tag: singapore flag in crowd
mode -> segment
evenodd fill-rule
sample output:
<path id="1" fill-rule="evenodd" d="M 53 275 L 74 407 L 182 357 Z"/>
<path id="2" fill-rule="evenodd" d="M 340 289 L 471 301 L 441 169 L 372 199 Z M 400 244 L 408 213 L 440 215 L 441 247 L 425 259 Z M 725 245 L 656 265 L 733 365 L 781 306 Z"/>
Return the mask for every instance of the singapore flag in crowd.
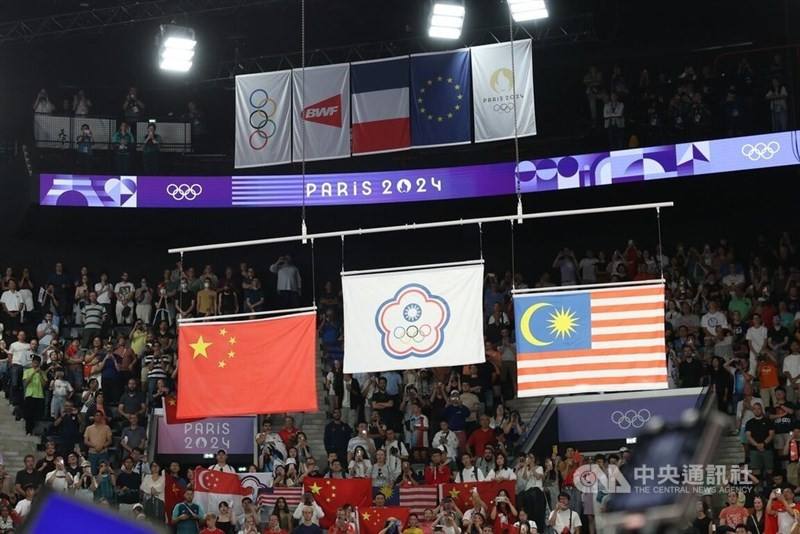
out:
<path id="1" fill-rule="evenodd" d="M 460 265 L 407 271 L 361 274 L 342 274 L 345 336 L 344 373 L 376 372 L 388 370 L 426 368 L 481 363 L 485 360 L 483 342 L 482 313 L 482 288 L 483 264 Z"/>

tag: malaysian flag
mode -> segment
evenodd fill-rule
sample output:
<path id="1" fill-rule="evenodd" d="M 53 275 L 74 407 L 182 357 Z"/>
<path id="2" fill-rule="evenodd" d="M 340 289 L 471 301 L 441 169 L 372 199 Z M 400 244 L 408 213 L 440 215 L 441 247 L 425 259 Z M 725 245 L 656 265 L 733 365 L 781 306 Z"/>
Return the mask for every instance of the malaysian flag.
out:
<path id="1" fill-rule="evenodd" d="M 300 504 L 303 494 L 303 489 L 302 485 L 297 487 L 283 487 L 263 488 L 259 489 L 257 503 L 259 505 L 264 505 L 275 506 L 277 499 L 283 497 L 290 508 Z"/>
<path id="2" fill-rule="evenodd" d="M 426 508 L 434 509 L 437 505 L 438 497 L 438 485 L 422 485 L 412 486 L 402 485 L 399 489 L 399 505 L 403 507 L 409 507 L 412 513 L 422 514 Z"/>
<path id="3" fill-rule="evenodd" d="M 592 289 L 528 293 L 514 296 L 515 306 L 519 396 L 524 397 L 599 392 L 663 389 L 668 387 L 665 352 L 664 325 L 664 287 L 662 283 Z"/>

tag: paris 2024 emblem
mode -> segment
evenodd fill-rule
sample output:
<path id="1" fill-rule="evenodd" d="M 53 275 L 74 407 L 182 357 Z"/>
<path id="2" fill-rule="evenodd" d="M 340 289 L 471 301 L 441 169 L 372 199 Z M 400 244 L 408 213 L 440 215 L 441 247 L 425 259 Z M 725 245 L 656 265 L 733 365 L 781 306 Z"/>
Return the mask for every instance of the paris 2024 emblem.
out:
<path id="1" fill-rule="evenodd" d="M 404 286 L 397 291 L 393 297 L 386 301 L 378 308 L 375 318 L 376 326 L 382 338 L 382 347 L 385 353 L 392 358 L 401 360 L 411 357 L 426 358 L 434 355 L 444 343 L 446 327 L 450 319 L 450 309 L 446 300 L 434 294 L 424 285 L 413 283 Z"/>

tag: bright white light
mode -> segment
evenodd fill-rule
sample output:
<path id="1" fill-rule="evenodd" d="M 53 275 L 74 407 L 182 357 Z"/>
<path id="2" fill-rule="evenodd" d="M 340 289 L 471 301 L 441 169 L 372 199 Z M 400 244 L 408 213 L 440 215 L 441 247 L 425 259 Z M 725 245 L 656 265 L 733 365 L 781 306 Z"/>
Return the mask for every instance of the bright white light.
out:
<path id="1" fill-rule="evenodd" d="M 159 66 L 163 70 L 173 71 L 178 72 L 186 72 L 190 70 L 192 66 L 192 61 L 185 61 L 170 59 L 162 59 Z"/>
<path id="2" fill-rule="evenodd" d="M 171 48 L 187 50 L 193 50 L 196 45 L 196 41 L 193 39 L 170 36 L 164 41 L 163 46 L 167 48 Z"/>
<path id="3" fill-rule="evenodd" d="M 161 25 L 160 30 L 160 34 L 159 65 L 161 69 L 176 72 L 186 72 L 190 70 L 193 64 L 193 60 L 195 53 L 195 48 L 197 43 L 193 29 L 185 27 L 173 25 Z"/>
<path id="4" fill-rule="evenodd" d="M 515 22 L 522 22 L 546 18 L 550 15 L 549 14 L 544 0 L 507 0 L 513 18 Z"/>
<path id="5" fill-rule="evenodd" d="M 180 49 L 172 48 L 164 48 L 161 52 L 161 58 L 164 60 L 192 61 L 194 54 L 193 50 Z"/>
<path id="6" fill-rule="evenodd" d="M 461 34 L 465 13 L 465 9 L 463 5 L 450 2 L 436 2 L 433 8 L 433 12 L 430 21 L 428 34 L 430 37 L 448 39 L 458 39 Z"/>

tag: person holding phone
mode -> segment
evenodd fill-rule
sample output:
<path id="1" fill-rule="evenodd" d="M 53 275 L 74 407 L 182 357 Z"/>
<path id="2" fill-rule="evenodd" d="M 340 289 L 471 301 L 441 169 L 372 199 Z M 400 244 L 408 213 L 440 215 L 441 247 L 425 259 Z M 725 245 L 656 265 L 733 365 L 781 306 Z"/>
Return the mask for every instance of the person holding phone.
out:
<path id="1" fill-rule="evenodd" d="M 194 493 L 192 489 L 188 488 L 184 491 L 184 501 L 176 505 L 171 516 L 176 527 L 176 534 L 199 534 L 200 528 L 200 521 L 205 515 L 205 513 L 200 505 L 193 502 Z"/>

